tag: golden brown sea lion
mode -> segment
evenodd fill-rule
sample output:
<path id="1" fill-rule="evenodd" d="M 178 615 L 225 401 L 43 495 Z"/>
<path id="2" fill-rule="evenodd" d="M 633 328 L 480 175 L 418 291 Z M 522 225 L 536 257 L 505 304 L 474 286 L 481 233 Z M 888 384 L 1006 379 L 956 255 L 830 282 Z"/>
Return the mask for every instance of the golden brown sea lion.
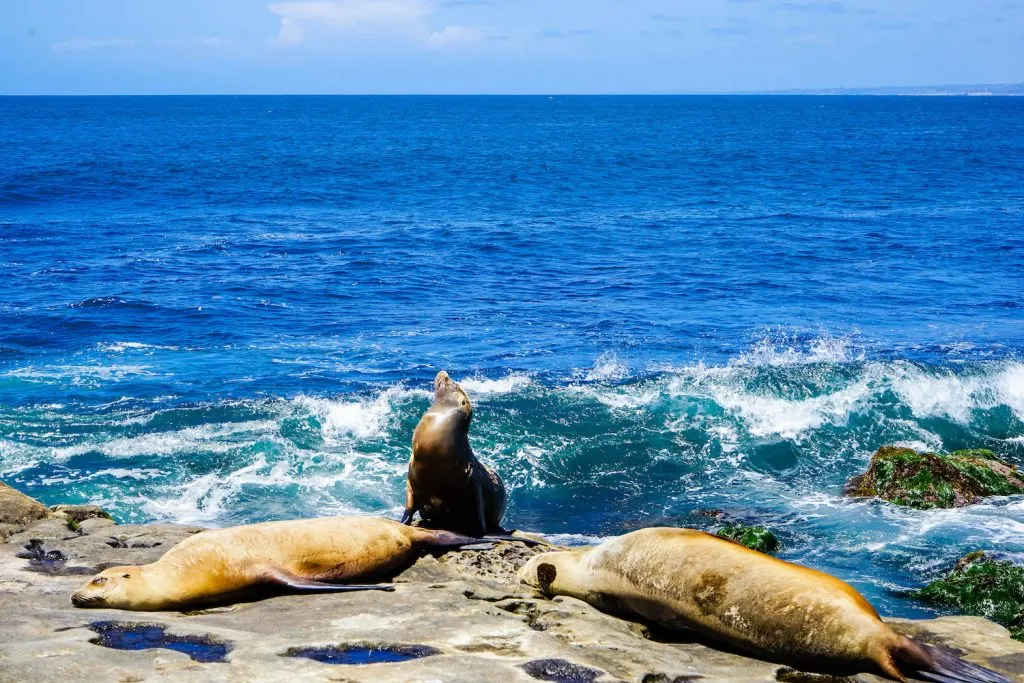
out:
<path id="1" fill-rule="evenodd" d="M 477 536 L 499 529 L 506 507 L 506 491 L 500 477 L 476 458 L 469 443 L 468 433 L 473 411 L 472 405 L 464 390 L 442 370 L 434 380 L 434 402 L 417 425 L 413 437 L 406 489 L 406 503 L 402 523 L 410 524 L 417 510 L 427 524 Z"/>
<path id="2" fill-rule="evenodd" d="M 520 579 L 550 595 L 567 595 L 581 599 L 602 610 L 622 615 L 638 616 L 671 629 L 685 629 L 763 659 L 790 665 L 802 670 L 837 675 L 872 673 L 903 682 L 909 676 L 940 682 L 1010 683 L 1008 678 L 896 633 L 881 620 L 870 604 L 850 585 L 829 575 L 764 555 L 722 538 L 689 529 L 649 528 L 623 535 L 592 548 L 539 554 L 520 569 Z"/>
<path id="3" fill-rule="evenodd" d="M 447 532 L 410 527 L 388 519 L 365 517 L 342 517 L 262 523 L 200 532 L 173 547 L 157 561 L 147 565 L 114 567 L 99 573 L 71 596 L 75 606 L 139 610 L 180 609 L 203 604 L 225 602 L 276 586 L 302 591 L 332 592 L 394 589 L 387 585 L 347 585 L 336 583 L 387 578 L 426 550 L 480 544 L 482 540 Z"/>

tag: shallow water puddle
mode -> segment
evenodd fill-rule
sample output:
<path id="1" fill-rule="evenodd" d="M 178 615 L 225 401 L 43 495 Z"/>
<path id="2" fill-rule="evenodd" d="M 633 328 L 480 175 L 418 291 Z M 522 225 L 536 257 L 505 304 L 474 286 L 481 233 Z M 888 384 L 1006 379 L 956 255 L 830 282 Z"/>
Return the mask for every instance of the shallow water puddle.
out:
<path id="1" fill-rule="evenodd" d="M 89 641 L 94 644 L 114 649 L 129 650 L 142 650 L 160 648 L 169 649 L 188 655 L 192 660 L 203 663 L 226 662 L 226 656 L 232 649 L 230 644 L 209 637 L 171 634 L 166 633 L 166 627 L 156 624 L 133 623 L 105 621 L 91 623 L 88 627 L 98 635 Z"/>
<path id="2" fill-rule="evenodd" d="M 355 644 L 337 646 L 303 647 L 290 648 L 280 656 L 286 657 L 303 657 L 327 664 L 346 665 L 356 665 L 382 663 L 396 663 L 441 654 L 440 650 L 429 646 L 419 645 Z"/>
<path id="3" fill-rule="evenodd" d="M 563 659 L 543 659 L 526 662 L 521 667 L 527 674 L 536 679 L 556 683 L 593 683 L 603 672 L 576 664 Z"/>

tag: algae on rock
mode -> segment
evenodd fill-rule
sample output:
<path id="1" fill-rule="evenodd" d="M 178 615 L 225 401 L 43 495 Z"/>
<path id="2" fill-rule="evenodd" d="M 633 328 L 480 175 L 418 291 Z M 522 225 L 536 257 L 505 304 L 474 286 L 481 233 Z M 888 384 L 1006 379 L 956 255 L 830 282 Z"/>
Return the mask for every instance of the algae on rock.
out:
<path id="1" fill-rule="evenodd" d="M 887 446 L 881 448 L 873 455 L 867 473 L 852 478 L 847 484 L 844 494 L 853 497 L 878 497 L 893 503 L 920 509 L 960 507 L 972 504 L 987 496 L 1011 495 L 1024 493 L 1024 478 L 1015 466 L 999 459 L 991 451 L 984 449 L 959 450 L 948 454 L 921 453 L 909 448 Z"/>
<path id="2" fill-rule="evenodd" d="M 731 540 L 748 548 L 767 554 L 772 553 L 780 549 L 781 545 L 774 533 L 766 527 L 758 525 L 748 525 L 740 523 L 730 523 L 720 528 L 715 532 L 717 536 Z"/>
<path id="3" fill-rule="evenodd" d="M 1024 568 L 1010 561 L 994 559 L 982 550 L 969 554 L 960 560 L 950 574 L 929 584 L 915 593 L 916 597 L 927 602 L 952 607 L 967 614 L 986 617 L 1009 629 L 1014 639 L 1024 641 Z"/>

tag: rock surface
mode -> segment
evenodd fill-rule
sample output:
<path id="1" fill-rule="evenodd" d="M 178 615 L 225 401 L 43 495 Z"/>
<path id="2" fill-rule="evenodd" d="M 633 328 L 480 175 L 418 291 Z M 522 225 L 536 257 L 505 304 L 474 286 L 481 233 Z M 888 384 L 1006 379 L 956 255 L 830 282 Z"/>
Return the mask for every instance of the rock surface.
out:
<path id="1" fill-rule="evenodd" d="M 396 577 L 396 591 L 319 595 L 289 595 L 194 612 L 139 613 L 111 610 L 85 610 L 72 607 L 68 596 L 89 575 L 109 565 L 148 563 L 199 528 L 176 525 L 119 525 L 101 517 L 85 518 L 72 531 L 60 517 L 34 521 L 0 546 L 0 682 L 34 680 L 83 681 L 335 681 L 360 682 L 461 681 L 513 683 L 534 681 L 659 683 L 798 680 L 836 683 L 839 679 L 801 676 L 778 665 L 725 652 L 682 637 L 653 637 L 646 626 L 605 615 L 579 600 L 561 597 L 549 601 L 516 581 L 515 570 L 529 557 L 542 550 L 503 542 L 491 550 L 458 552 L 424 557 Z M 892 620 L 894 627 L 933 643 L 955 648 L 968 658 L 1024 680 L 1024 644 L 1012 640 L 1004 628 L 979 617 L 958 617 L 920 621 Z M 867 675 L 841 681 L 878 682 Z M 328 663 L 374 661 L 377 657 L 388 663 Z"/>
<path id="2" fill-rule="evenodd" d="M 954 608 L 962 612 L 986 617 L 1008 628 L 1015 639 L 1024 641 L 1024 567 L 1007 560 L 997 559 L 982 551 L 969 554 L 961 559 L 947 576 L 932 582 L 917 592 L 917 597 L 928 602 Z"/>
<path id="3" fill-rule="evenodd" d="M 33 521 L 45 518 L 48 514 L 47 508 L 37 501 L 0 482 L 0 539 L 16 531 L 21 526 Z"/>
<path id="4" fill-rule="evenodd" d="M 874 453 L 866 473 L 853 478 L 847 483 L 845 494 L 854 497 L 878 497 L 893 503 L 920 509 L 960 507 L 973 504 L 988 496 L 1014 495 L 1024 493 L 1024 478 L 1015 466 L 998 459 L 991 451 L 983 449 L 963 450 L 947 454 L 921 453 L 908 448 L 886 446 Z"/>

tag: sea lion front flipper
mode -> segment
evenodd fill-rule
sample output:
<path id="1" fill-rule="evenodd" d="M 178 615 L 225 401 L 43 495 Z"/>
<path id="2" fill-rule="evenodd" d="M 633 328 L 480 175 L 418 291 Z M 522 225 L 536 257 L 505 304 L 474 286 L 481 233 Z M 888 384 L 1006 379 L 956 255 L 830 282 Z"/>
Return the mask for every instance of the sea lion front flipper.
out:
<path id="1" fill-rule="evenodd" d="M 276 567 L 267 568 L 265 575 L 267 582 L 284 586 L 298 591 L 311 592 L 349 592 L 370 590 L 395 591 L 394 586 L 385 584 L 343 584 L 329 583 L 301 577 Z"/>
<path id="2" fill-rule="evenodd" d="M 495 542 L 499 541 L 514 542 L 519 542 L 529 546 L 535 546 L 540 545 L 551 546 L 551 544 L 545 541 L 523 536 L 517 536 L 510 534 L 488 534 L 480 538 L 479 540 Z"/>
<path id="3" fill-rule="evenodd" d="M 409 478 L 407 478 L 406 485 L 406 501 L 401 524 L 410 525 L 417 510 L 417 506 L 415 500 L 414 492 Z"/>

